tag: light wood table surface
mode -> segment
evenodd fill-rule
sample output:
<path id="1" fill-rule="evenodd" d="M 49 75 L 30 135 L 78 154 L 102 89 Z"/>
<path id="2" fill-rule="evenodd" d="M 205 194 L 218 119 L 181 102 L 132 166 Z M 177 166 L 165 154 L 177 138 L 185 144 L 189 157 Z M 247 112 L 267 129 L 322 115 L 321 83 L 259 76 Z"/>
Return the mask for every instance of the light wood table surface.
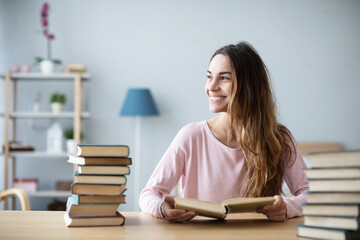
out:
<path id="1" fill-rule="evenodd" d="M 219 221 L 208 218 L 198 217 L 187 223 L 169 223 L 165 221 L 140 212 L 121 212 L 126 218 L 125 225 L 120 227 L 87 227 L 67 228 L 64 223 L 63 216 L 65 212 L 39 211 L 0 211 L 0 240 L 25 239 L 98 239 L 104 240 L 111 239 L 143 239 L 141 240 L 154 239 L 158 240 L 164 239 L 169 240 L 176 239 L 180 239 L 184 240 L 189 239 L 214 239 L 219 240 L 226 239 L 271 239 L 278 240 L 285 239 L 287 240 L 296 239 L 297 229 L 296 225 L 303 223 L 303 217 L 299 217 L 282 222 L 269 222 L 263 215 L 254 213 L 238 214 L 229 214 L 225 221 Z"/>

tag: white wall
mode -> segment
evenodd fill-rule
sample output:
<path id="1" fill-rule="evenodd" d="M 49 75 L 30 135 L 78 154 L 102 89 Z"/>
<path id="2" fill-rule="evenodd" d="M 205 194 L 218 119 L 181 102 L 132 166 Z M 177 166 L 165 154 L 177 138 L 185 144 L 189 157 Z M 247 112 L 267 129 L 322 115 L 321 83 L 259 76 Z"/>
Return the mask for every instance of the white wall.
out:
<path id="1" fill-rule="evenodd" d="M 142 158 L 141 183 L 143 187 L 155 166 L 179 129 L 188 122 L 204 120 L 213 116 L 208 110 L 204 87 L 209 58 L 216 49 L 224 45 L 244 40 L 249 41 L 259 52 L 272 75 L 281 121 L 288 126 L 298 141 L 341 141 L 346 149 L 355 149 L 360 147 L 360 93 L 360 49 L 358 45 L 360 41 L 360 2 L 328 0 L 278 1 L 164 1 L 114 1 L 65 0 L 61 1 L 51 1 L 50 30 L 56 34 L 56 40 L 52 43 L 53 57 L 62 59 L 64 63 L 84 63 L 93 77 L 86 87 L 86 107 L 93 115 L 85 124 L 86 143 L 112 143 L 129 144 L 134 154 L 134 119 L 118 116 L 128 87 L 150 87 L 161 114 L 157 117 L 143 118 L 142 123 L 141 154 Z M 45 56 L 45 40 L 40 33 L 39 14 L 42 1 L 2 1 L 0 3 L 0 71 L 7 71 L 12 63 L 32 63 L 34 56 Z M 19 160 L 17 175 L 22 176 L 40 176 L 41 187 L 51 187 L 57 179 L 71 179 L 71 166 L 63 162 L 56 163 L 41 160 L 42 168 L 27 160 Z M 20 97 L 18 109 L 29 110 L 38 90 L 42 93 L 41 109 L 48 109 L 48 96 L 55 90 L 63 89 L 63 84 L 56 82 L 47 86 L 39 83 L 19 85 Z M 35 142 L 38 149 L 45 149 L 44 132 L 51 122 L 44 120 L 34 122 L 24 121 L 19 125 L 18 140 Z M 132 210 L 135 202 L 132 198 L 133 176 L 129 176 L 128 202 L 121 210 Z M 0 110 L 3 110 L 3 92 L 4 84 L 0 81 Z M 33 208 L 41 209 L 42 202 L 32 200 Z M 65 85 L 64 91 L 72 95 L 71 85 Z M 66 109 L 71 110 L 72 102 L 71 97 Z M 0 175 L 3 171 L 3 158 L 0 162 Z M 0 128 L 0 140 L 3 140 L 3 128 Z M 0 190 L 4 184 L 0 177 Z M 64 122 L 65 127 L 72 123 Z"/>

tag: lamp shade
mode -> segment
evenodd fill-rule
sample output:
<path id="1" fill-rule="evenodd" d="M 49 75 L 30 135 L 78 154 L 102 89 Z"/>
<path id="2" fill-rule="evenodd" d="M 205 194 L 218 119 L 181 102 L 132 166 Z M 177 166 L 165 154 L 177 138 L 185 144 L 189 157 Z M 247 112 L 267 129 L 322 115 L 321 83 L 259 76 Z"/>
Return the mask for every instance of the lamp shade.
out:
<path id="1" fill-rule="evenodd" d="M 150 90 L 146 88 L 129 88 L 125 100 L 120 113 L 120 116 L 144 116 L 159 115 L 159 113 L 156 106 L 152 96 Z"/>

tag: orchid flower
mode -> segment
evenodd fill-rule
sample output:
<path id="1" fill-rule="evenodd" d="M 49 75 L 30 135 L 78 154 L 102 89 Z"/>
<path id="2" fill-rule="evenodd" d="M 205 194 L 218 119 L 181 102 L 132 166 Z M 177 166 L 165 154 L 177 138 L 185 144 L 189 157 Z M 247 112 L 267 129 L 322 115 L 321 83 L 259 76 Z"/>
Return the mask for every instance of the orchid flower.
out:
<path id="1" fill-rule="evenodd" d="M 50 41 L 55 39 L 55 35 L 49 32 L 48 28 L 49 26 L 48 18 L 50 7 L 48 3 L 46 1 L 42 6 L 40 12 L 40 21 L 42 28 L 42 32 L 45 37 L 47 41 L 47 59 L 52 61 L 57 64 L 61 64 L 61 61 L 56 59 L 52 60 L 51 57 L 51 45 L 50 47 L 51 42 Z M 38 57 L 37 57 L 34 59 L 38 62 L 40 62 L 44 60 L 44 58 Z"/>

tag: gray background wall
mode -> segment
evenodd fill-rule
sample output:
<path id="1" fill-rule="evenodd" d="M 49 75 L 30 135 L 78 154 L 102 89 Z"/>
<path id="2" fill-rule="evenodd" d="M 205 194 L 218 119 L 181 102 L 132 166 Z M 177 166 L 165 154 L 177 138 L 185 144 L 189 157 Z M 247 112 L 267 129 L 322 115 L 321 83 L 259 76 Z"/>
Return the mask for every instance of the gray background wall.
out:
<path id="1" fill-rule="evenodd" d="M 84 123 L 85 143 L 126 144 L 134 151 L 134 118 L 118 117 L 128 87 L 150 87 L 161 114 L 157 117 L 143 118 L 141 122 L 141 188 L 145 185 L 151 173 L 178 130 L 189 122 L 204 120 L 215 116 L 209 112 L 204 87 L 209 58 L 216 49 L 224 45 L 245 40 L 251 43 L 258 51 L 271 72 L 280 120 L 290 128 L 297 141 L 340 141 L 346 149 L 359 149 L 360 143 L 360 93 L 360 47 L 360 1 L 311 0 L 297 1 L 214 1 L 153 1 L 75 0 L 50 1 L 50 31 L 55 33 L 56 38 L 52 45 L 53 57 L 62 59 L 64 64 L 81 63 L 86 65 L 92 77 L 90 82 L 86 83 L 85 108 L 91 112 L 91 118 Z M 22 64 L 32 63 L 35 56 L 45 56 L 45 40 L 40 32 L 39 13 L 43 1 L 0 0 L 0 72 L 6 72 L 12 63 Z M 72 166 L 63 160 L 42 159 L 38 160 L 18 159 L 17 175 L 23 177 L 39 177 L 41 189 L 49 189 L 54 187 L 56 180 L 72 180 Z M 68 95 L 69 101 L 66 105 L 66 110 L 72 110 L 72 84 L 61 82 L 45 83 L 20 83 L 18 110 L 29 111 L 38 92 L 42 94 L 40 109 L 44 111 L 49 109 L 48 98 L 53 91 L 61 90 Z M 45 135 L 51 120 L 21 120 L 19 124 L 18 139 L 24 142 L 34 143 L 39 150 L 45 150 Z M 135 202 L 133 198 L 133 174 L 128 180 L 128 202 L 121 210 L 132 210 Z M 44 209 L 44 202 L 53 199 L 31 199 L 32 209 Z M 4 110 L 4 81 L 0 81 L 0 112 Z M 3 187 L 4 160 L 0 157 L 0 191 Z M 64 129 L 71 125 L 71 120 L 61 122 Z M 3 145 L 4 128 L 0 128 L 0 141 Z M 38 67 L 34 66 L 33 71 L 38 71 Z"/>

